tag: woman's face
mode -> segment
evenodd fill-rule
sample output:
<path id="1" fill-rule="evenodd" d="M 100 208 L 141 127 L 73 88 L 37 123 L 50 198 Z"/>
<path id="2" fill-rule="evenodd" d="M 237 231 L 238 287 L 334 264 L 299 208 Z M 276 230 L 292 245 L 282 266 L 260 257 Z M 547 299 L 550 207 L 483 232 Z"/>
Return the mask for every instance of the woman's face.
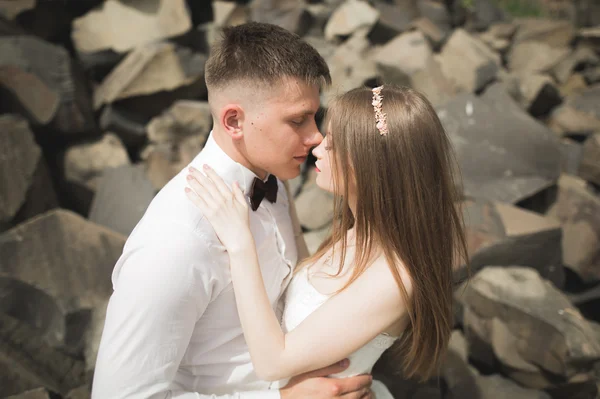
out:
<path id="1" fill-rule="evenodd" d="M 340 184 L 341 182 L 338 175 L 334 176 L 333 169 L 333 154 L 328 144 L 328 137 L 325 137 L 319 146 L 315 147 L 312 152 L 317 159 L 315 164 L 317 175 L 316 182 L 318 186 L 324 190 L 335 194 L 334 178 L 335 177 Z M 338 186 L 339 191 L 343 189 Z"/>

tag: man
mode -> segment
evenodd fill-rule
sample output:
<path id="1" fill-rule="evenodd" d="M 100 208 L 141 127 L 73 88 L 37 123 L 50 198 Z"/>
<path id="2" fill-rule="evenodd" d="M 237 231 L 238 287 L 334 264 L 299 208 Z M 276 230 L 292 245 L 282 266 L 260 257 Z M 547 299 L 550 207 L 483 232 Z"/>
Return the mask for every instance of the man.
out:
<path id="1" fill-rule="evenodd" d="M 229 272 L 228 257 L 211 227 L 184 195 L 185 169 L 168 183 L 155 198 L 129 238 L 113 272 L 114 292 L 110 300 L 95 371 L 92 395 L 93 399 L 118 398 L 239 398 L 344 398 L 351 399 L 369 396 L 370 375 L 339 380 L 324 377 L 348 367 L 343 363 L 292 379 L 288 385 L 279 390 L 268 390 L 269 383 L 256 379 L 238 317 Z M 254 211 L 250 217 L 264 280 L 272 304 L 281 314 L 283 293 L 297 261 L 306 251 L 289 192 L 277 178 L 284 180 L 296 177 L 311 148 L 319 144 L 322 139 L 315 122 L 315 115 L 319 107 L 319 88 L 331 82 L 327 65 L 316 50 L 286 30 L 267 24 L 252 23 L 225 30 L 223 38 L 212 51 L 206 66 L 206 79 L 214 128 L 205 147 L 190 165 L 198 169 L 206 162 L 229 184 L 236 180 L 250 198 Z"/>

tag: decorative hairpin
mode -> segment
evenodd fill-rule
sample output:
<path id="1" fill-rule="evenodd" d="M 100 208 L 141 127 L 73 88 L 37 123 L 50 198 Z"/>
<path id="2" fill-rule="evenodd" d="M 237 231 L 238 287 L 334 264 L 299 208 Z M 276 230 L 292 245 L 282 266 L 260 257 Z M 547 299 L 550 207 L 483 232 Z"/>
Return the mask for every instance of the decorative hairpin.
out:
<path id="1" fill-rule="evenodd" d="M 383 112 L 382 108 L 382 104 L 383 96 L 380 94 L 383 88 L 383 84 L 382 86 L 376 87 L 372 89 L 373 94 L 373 98 L 372 103 L 375 112 L 376 126 L 380 133 L 380 135 L 384 136 L 388 134 L 387 118 L 387 114 Z"/>

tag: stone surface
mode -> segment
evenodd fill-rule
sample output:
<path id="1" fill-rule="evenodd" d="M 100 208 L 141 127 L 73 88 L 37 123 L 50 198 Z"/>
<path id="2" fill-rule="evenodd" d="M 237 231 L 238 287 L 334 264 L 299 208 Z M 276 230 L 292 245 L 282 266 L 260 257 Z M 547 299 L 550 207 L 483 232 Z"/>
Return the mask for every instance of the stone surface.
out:
<path id="1" fill-rule="evenodd" d="M 58 46 L 43 41 L 33 36 L 9 36 L 0 38 L 0 84 L 9 94 L 2 99 L 7 102 L 2 107 L 22 112 L 33 125 L 50 125 L 59 132 L 73 134 L 91 130 L 95 127 L 95 122 L 87 85 L 82 75 L 78 71 L 66 50 Z"/>
<path id="2" fill-rule="evenodd" d="M 59 395 L 48 390 L 44 388 L 36 388 L 38 389 L 29 390 L 19 394 L 9 396 L 4 399 L 60 399 Z"/>
<path id="3" fill-rule="evenodd" d="M 0 15 L 2 15 L 8 19 L 11 20 L 23 12 L 29 10 L 33 9 L 36 5 L 36 0 L 0 0 Z"/>
<path id="4" fill-rule="evenodd" d="M 573 52 L 563 59 L 552 69 L 551 73 L 557 80 L 560 84 L 566 82 L 573 72 L 575 70 L 590 66 L 597 66 L 600 62 L 600 58 L 590 46 L 583 45 L 579 45 Z"/>
<path id="5" fill-rule="evenodd" d="M 482 42 L 476 38 L 470 35 L 464 30 L 459 28 L 454 31 L 444 46 L 439 56 L 439 60 L 442 70 L 447 78 L 453 82 L 458 88 L 468 92 L 476 92 L 481 90 L 484 86 L 492 81 L 496 76 L 498 72 L 500 61 L 498 55 L 494 53 Z"/>
<path id="6" fill-rule="evenodd" d="M 553 131 L 560 135 L 582 135 L 586 136 L 596 131 L 600 131 L 600 119 L 592 113 L 582 109 L 577 109 L 575 105 L 568 100 L 574 97 L 580 95 L 580 92 L 567 99 L 564 104 L 554 109 L 550 116 L 549 125 Z"/>
<path id="7" fill-rule="evenodd" d="M 248 22 L 250 18 L 250 11 L 247 5 L 244 5 L 233 2 L 225 1 L 213 1 L 214 22 L 215 26 L 221 27 L 230 26 L 236 26 Z"/>
<path id="8" fill-rule="evenodd" d="M 333 40 L 340 36 L 348 36 L 360 29 L 371 29 L 375 24 L 379 17 L 379 12 L 366 2 L 358 0 L 346 0 L 343 4 L 336 9 L 326 24 L 324 33 L 327 40 Z"/>
<path id="9" fill-rule="evenodd" d="M 5 282 L 8 295 L 3 295 L 0 305 L 10 315 L 42 331 L 53 347 L 74 355 L 81 355 L 85 344 L 85 332 L 90 310 L 107 299 L 113 291 L 110 276 L 115 263 L 121 253 L 126 237 L 88 221 L 69 211 L 57 209 L 34 218 L 2 234 L 0 241 L 0 279 Z"/>
<path id="10" fill-rule="evenodd" d="M 532 115 L 537 117 L 548 114 L 551 110 L 562 102 L 561 95 L 552 78 L 547 75 L 531 73 L 526 73 L 520 76 L 519 82 L 521 98 L 521 105 Z"/>
<path id="11" fill-rule="evenodd" d="M 94 94 L 94 106 L 97 110 L 104 104 L 109 104 L 121 99 L 151 94 L 161 91 L 170 91 L 193 83 L 203 78 L 206 55 L 193 53 L 189 49 L 179 48 L 170 43 L 153 43 L 142 47 L 136 48 L 113 70 L 96 90 Z"/>
<path id="12" fill-rule="evenodd" d="M 107 227 L 126 236 L 128 236 L 141 218 L 155 195 L 156 191 L 154 186 L 147 176 L 143 165 L 126 165 L 113 169 L 106 170 L 100 178 L 90 211 L 89 220 L 96 223 Z M 122 201 L 125 197 L 128 201 Z"/>
<path id="13" fill-rule="evenodd" d="M 364 85 L 368 80 L 376 78 L 378 75 L 377 67 L 373 59 L 371 45 L 366 35 L 367 31 L 363 29 L 354 33 L 349 39 L 335 49 L 334 53 L 326 60 L 329 66 L 332 79 L 332 84 L 328 89 L 324 90 L 321 96 L 322 104 L 326 108 L 333 96 L 344 93 L 349 90 Z"/>
<path id="14" fill-rule="evenodd" d="M 252 21 L 269 23 L 277 25 L 282 27 L 301 36 L 309 30 L 313 21 L 311 15 L 306 8 L 303 3 L 295 0 L 255 0 L 250 3 L 250 18 Z"/>
<path id="15" fill-rule="evenodd" d="M 466 92 L 437 108 L 438 114 L 454 146 L 460 166 L 466 195 L 511 203 L 515 203 L 530 196 L 552 185 L 558 178 L 560 171 L 560 153 L 557 136 L 523 111 L 506 93 L 501 85 L 492 85 L 480 98 Z"/>
<path id="16" fill-rule="evenodd" d="M 570 53 L 570 48 L 566 47 L 553 47 L 545 42 L 527 41 L 518 43 L 514 43 L 508 55 L 508 66 L 511 71 L 536 73 L 548 73 L 567 57 Z"/>
<path id="17" fill-rule="evenodd" d="M 25 316 L 32 313 L 34 307 L 39 311 L 47 311 L 52 312 L 55 304 L 49 297 L 31 285 L 26 285 L 10 279 L 0 278 L 0 284 L 3 295 L 0 316 L 0 385 L 2 389 L 2 395 L 14 395 L 40 387 L 44 387 L 60 394 L 65 394 L 71 389 L 83 383 L 86 377 L 84 365 L 82 361 L 69 356 L 59 349 L 53 347 L 52 331 L 48 331 L 42 326 L 33 326 L 27 323 L 19 321 L 16 317 L 23 317 L 23 311 L 27 311 L 27 305 L 22 308 L 19 315 L 14 315 L 15 311 L 10 305 L 9 300 L 21 301 L 21 306 L 25 303 L 32 305 L 32 311 L 26 312 Z"/>
<path id="18" fill-rule="evenodd" d="M 437 49 L 440 48 L 446 38 L 447 32 L 445 32 L 436 25 L 429 19 L 425 17 L 420 18 L 416 19 L 411 22 L 411 27 L 416 29 L 420 31 L 429 41 L 433 49 Z"/>
<path id="19" fill-rule="evenodd" d="M 126 52 L 140 46 L 183 34 L 192 28 L 192 23 L 185 0 L 145 0 L 124 2 L 115 0 L 106 0 L 100 7 L 77 19 L 73 23 L 72 39 L 77 51 L 84 53 L 90 53 L 109 49 L 119 52 Z"/>
<path id="20" fill-rule="evenodd" d="M 562 172 L 568 174 L 573 175 L 577 175 L 579 170 L 583 153 L 583 145 L 575 141 L 568 138 L 564 138 L 561 140 L 562 168 Z"/>
<path id="21" fill-rule="evenodd" d="M 111 133 L 107 133 L 100 139 L 90 142 L 75 145 L 67 149 L 64 160 L 65 177 L 70 182 L 82 185 L 93 191 L 96 189 L 97 183 L 103 171 L 108 168 L 113 168 L 131 163 L 126 149 L 120 139 L 115 135 Z"/>
<path id="22" fill-rule="evenodd" d="M 597 185 L 600 185 L 600 132 L 588 137 L 584 144 L 581 164 L 579 170 L 579 176 Z"/>
<path id="23" fill-rule="evenodd" d="M 400 35 L 376 51 L 375 61 L 384 81 L 402 86 L 409 86 L 424 93 L 433 104 L 440 104 L 452 98 L 455 92 L 454 88 L 442 72 L 439 63 L 434 59 L 432 50 L 428 42 L 420 31 L 412 31 Z"/>
<path id="24" fill-rule="evenodd" d="M 100 126 L 103 131 L 109 131 L 116 134 L 126 146 L 133 147 L 138 147 L 144 144 L 147 140 L 147 132 L 146 125 L 147 121 L 143 118 L 115 104 L 105 106 L 100 116 L 99 120 Z"/>
<path id="25" fill-rule="evenodd" d="M 208 102 L 194 101 L 178 101 L 169 109 L 162 114 L 152 119 L 147 127 L 148 138 L 152 143 L 161 144 L 165 143 L 176 144 L 187 137 L 192 136 L 203 136 L 205 141 L 212 127 L 212 116 Z"/>
<path id="26" fill-rule="evenodd" d="M 564 277 L 562 267 L 562 260 L 561 241 L 562 237 L 561 226 L 558 220 L 552 217 L 546 217 L 510 205 L 485 201 L 481 200 L 468 200 L 463 203 L 463 217 L 465 221 L 467 242 L 469 253 L 469 265 L 472 275 L 487 265 L 509 266 L 516 265 L 534 268 L 545 278 L 550 280 L 558 287 L 562 287 L 564 283 Z M 464 269 L 460 272 L 459 277 L 465 277 Z"/>
<path id="27" fill-rule="evenodd" d="M 569 46 L 575 37 L 576 31 L 572 23 L 568 21 L 554 20 L 538 18 L 518 18 L 513 20 L 518 28 L 513 38 L 515 44 L 526 42 L 532 42 L 544 43 L 554 48 L 563 48 Z"/>
<path id="28" fill-rule="evenodd" d="M 473 337 L 484 342 L 493 349 L 494 353 L 508 363 L 502 363 L 505 372 L 524 386 L 539 389 L 549 388 L 560 384 L 556 378 L 551 381 L 544 378 L 544 373 L 550 373 L 559 378 L 570 379 L 593 367 L 600 357 L 600 345 L 591 326 L 563 294 L 546 281 L 542 279 L 536 271 L 528 268 L 514 267 L 486 267 L 471 280 L 460 300 L 465 304 L 465 323 L 467 339 L 470 343 Z"/>
<path id="29" fill-rule="evenodd" d="M 373 3 L 379 14 L 379 19 L 375 28 L 376 32 L 374 34 L 381 39 L 377 41 L 385 42 L 391 39 L 401 33 L 410 30 L 411 22 L 417 18 L 420 14 L 419 10 L 414 2 L 405 2 L 400 4 L 380 2 Z"/>
<path id="30" fill-rule="evenodd" d="M 563 228 L 563 239 L 562 243 L 564 264 L 575 272 L 585 282 L 591 282 L 600 281 L 600 198 L 587 186 L 586 182 L 574 176 L 562 175 L 558 181 L 558 195 L 555 204 L 549 209 L 548 214 L 560 220 Z"/>
<path id="31" fill-rule="evenodd" d="M 30 130 L 26 121 L 17 115 L 1 115 L 0 120 L 0 225 L 10 222 L 24 203 L 36 169 L 41 157 L 41 150 L 36 143 L 33 134 Z"/>

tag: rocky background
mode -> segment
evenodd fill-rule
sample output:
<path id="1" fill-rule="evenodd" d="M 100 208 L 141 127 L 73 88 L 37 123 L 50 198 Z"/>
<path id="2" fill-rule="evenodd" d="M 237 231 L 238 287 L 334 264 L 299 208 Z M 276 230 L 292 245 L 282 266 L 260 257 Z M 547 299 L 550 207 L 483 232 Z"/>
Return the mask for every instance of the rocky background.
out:
<path id="1" fill-rule="evenodd" d="M 596 0 L 261 0 L 245 1 L 151 0 L 0 0 L 0 396 L 15 398 L 87 398 L 107 300 L 112 292 L 110 274 L 126 238 L 156 192 L 202 148 L 211 126 L 203 77 L 204 64 L 219 27 L 255 20 L 279 24 L 299 34 L 317 48 L 330 64 L 334 83 L 321 99 L 325 110 L 329 96 L 363 84 L 372 86 L 387 82 L 412 86 L 426 93 L 436 107 L 459 155 L 465 187 L 464 209 L 471 258 L 471 282 L 456 289 L 456 327 L 447 359 L 437 378 L 423 385 L 389 374 L 390 360 L 383 357 L 375 372 L 388 383 L 397 398 L 509 399 L 534 398 L 597 398 L 600 381 L 600 151 L 600 2 Z M 312 160 L 307 161 L 302 176 L 291 182 L 308 244 L 313 252 L 327 233 L 332 221 L 332 197 L 316 187 Z M 457 277 L 467 277 L 464 266 Z"/>

